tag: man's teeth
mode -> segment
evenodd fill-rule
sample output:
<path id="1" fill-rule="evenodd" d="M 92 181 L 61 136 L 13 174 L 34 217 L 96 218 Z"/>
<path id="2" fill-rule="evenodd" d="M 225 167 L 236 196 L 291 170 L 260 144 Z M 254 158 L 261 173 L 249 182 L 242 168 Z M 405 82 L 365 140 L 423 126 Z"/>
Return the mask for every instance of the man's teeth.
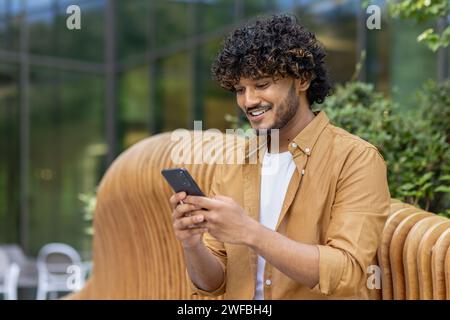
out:
<path id="1" fill-rule="evenodd" d="M 258 116 L 264 113 L 269 110 L 269 108 L 268 109 L 260 110 L 251 112 L 249 113 L 253 116 Z"/>

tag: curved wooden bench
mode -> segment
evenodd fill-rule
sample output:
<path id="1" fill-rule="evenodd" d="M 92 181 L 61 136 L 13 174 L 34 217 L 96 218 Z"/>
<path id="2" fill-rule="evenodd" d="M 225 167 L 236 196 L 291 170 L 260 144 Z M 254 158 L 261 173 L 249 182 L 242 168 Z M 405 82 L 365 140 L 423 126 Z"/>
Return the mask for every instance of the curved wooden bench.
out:
<path id="1" fill-rule="evenodd" d="M 437 240 L 432 250 L 431 265 L 432 271 L 433 293 L 433 300 L 446 300 L 445 275 L 445 258 L 446 254 L 450 249 L 450 227 L 447 230 L 443 232 Z"/>
<path id="2" fill-rule="evenodd" d="M 411 208 L 412 206 L 403 202 L 397 202 L 400 200 L 395 199 L 391 199 L 390 216 L 394 213 L 401 209 L 406 208 Z"/>
<path id="3" fill-rule="evenodd" d="M 403 260 L 405 272 L 406 299 L 411 300 L 415 300 L 420 298 L 419 287 L 419 277 L 418 272 L 417 257 L 419 246 L 424 234 L 435 225 L 446 219 L 438 216 L 432 216 L 424 219 L 418 222 L 411 230 L 406 239 L 403 254 Z"/>
<path id="4" fill-rule="evenodd" d="M 435 244 L 437 240 L 443 232 L 450 229 L 450 220 L 445 220 L 433 226 L 424 234 L 418 248 L 417 259 L 418 268 L 419 290 L 419 295 L 421 300 L 429 300 L 433 299 L 433 292 L 432 269 L 431 265 L 432 261 L 432 249 Z"/>
<path id="5" fill-rule="evenodd" d="M 395 300 L 404 300 L 406 297 L 404 270 L 403 261 L 403 250 L 406 239 L 410 231 L 417 222 L 434 214 L 420 210 L 418 211 L 408 216 L 398 225 L 393 234 L 389 250 L 389 257 L 392 276 L 393 298 Z"/>
<path id="6" fill-rule="evenodd" d="M 79 299 L 192 299 L 186 277 L 182 250 L 173 233 L 171 211 L 168 199 L 172 192 L 160 173 L 163 168 L 177 167 L 171 162 L 171 153 L 176 143 L 171 141 L 171 133 L 165 133 L 146 139 L 131 147 L 117 158 L 106 173 L 98 189 L 97 204 L 94 221 L 93 260 L 93 275 L 83 290 L 69 298 Z M 209 193 L 215 165 L 182 165 L 187 168 L 204 192 Z M 194 151 L 208 143 L 201 140 L 193 146 Z"/>
<path id="7" fill-rule="evenodd" d="M 379 261 L 382 271 L 382 300 L 392 300 L 393 298 L 392 278 L 389 253 L 392 237 L 397 227 L 404 219 L 413 214 L 421 210 L 410 205 L 402 204 L 396 203 L 398 204 L 391 205 L 391 215 L 388 218 L 383 229 L 380 246 L 378 251 Z M 392 209 L 392 205 L 396 208 Z"/>
<path id="8" fill-rule="evenodd" d="M 68 297 L 74 299 L 199 299 L 190 295 L 181 246 L 173 234 L 171 212 L 168 199 L 172 192 L 160 174 L 161 169 L 181 166 L 172 164 L 171 157 L 176 142 L 171 140 L 171 133 L 164 133 L 144 140 L 131 147 L 119 156 L 106 172 L 98 189 L 96 210 L 94 220 L 93 257 L 93 269 L 92 276 L 81 291 Z M 378 256 L 382 270 L 383 299 L 392 299 L 394 293 L 400 290 L 396 286 L 399 274 L 391 275 L 396 271 L 402 242 L 404 241 L 403 257 L 405 276 L 406 297 L 419 297 L 416 257 L 420 242 L 424 234 L 435 225 L 446 219 L 435 216 L 424 218 L 411 227 L 406 237 L 407 229 L 419 215 L 429 214 L 392 198 L 391 214 L 386 223 L 382 236 Z M 189 170 L 204 192 L 209 192 L 216 165 L 182 165 Z M 447 241 L 440 238 L 435 242 L 440 244 L 431 261 L 444 261 L 446 297 L 450 298 L 450 249 L 444 254 Z M 192 145 L 192 151 L 204 147 L 210 151 L 213 147 L 212 142 L 199 140 Z M 432 242 L 428 236 L 423 245 L 423 251 Z M 224 149 L 216 146 L 217 156 L 222 153 Z"/>

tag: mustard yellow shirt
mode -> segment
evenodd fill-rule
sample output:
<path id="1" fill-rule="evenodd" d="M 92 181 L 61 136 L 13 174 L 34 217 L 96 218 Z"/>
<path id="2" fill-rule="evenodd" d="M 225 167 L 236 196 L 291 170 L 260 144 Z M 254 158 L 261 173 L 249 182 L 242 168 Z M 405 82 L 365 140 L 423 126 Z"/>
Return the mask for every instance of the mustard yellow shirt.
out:
<path id="1" fill-rule="evenodd" d="M 295 241 L 307 244 L 317 244 L 319 249 L 319 283 L 312 289 L 290 278 L 266 262 L 264 274 L 264 299 L 365 299 L 369 297 L 369 290 L 366 285 L 367 277 L 367 266 L 376 263 L 376 251 L 380 241 L 382 229 L 389 213 L 390 201 L 385 163 L 377 149 L 369 143 L 331 124 L 323 110 L 295 137 L 289 147 L 297 168 L 290 182 L 275 231 Z M 247 246 L 222 243 L 206 232 L 203 238 L 205 244 L 220 261 L 225 274 L 225 279 L 221 286 L 213 292 L 202 291 L 190 282 L 192 293 L 209 296 L 224 295 L 224 299 L 253 299 L 255 293 L 257 256 L 255 252 Z M 254 164 L 227 164 L 217 165 L 210 195 L 220 194 L 231 197 L 241 205 L 249 216 L 259 221 L 261 160 Z"/>

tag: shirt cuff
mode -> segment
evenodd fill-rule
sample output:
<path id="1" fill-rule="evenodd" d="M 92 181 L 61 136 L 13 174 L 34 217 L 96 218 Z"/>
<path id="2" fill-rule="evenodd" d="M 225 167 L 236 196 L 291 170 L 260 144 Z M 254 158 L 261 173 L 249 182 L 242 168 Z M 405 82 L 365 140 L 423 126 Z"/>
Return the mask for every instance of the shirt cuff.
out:
<path id="1" fill-rule="evenodd" d="M 334 293 L 340 282 L 342 278 L 344 272 L 345 264 L 344 260 L 343 253 L 337 249 L 327 246 L 322 245 L 318 245 L 319 253 L 319 280 L 318 284 L 314 287 L 312 289 L 313 292 L 318 293 L 325 295 L 330 295 Z"/>
<path id="2" fill-rule="evenodd" d="M 211 297 L 217 297 L 225 293 L 226 284 L 226 280 L 225 273 L 224 274 L 224 279 L 221 285 L 216 290 L 212 291 L 206 291 L 199 288 L 193 283 L 187 271 L 186 270 L 186 275 L 188 280 L 191 291 L 191 295 L 199 295 Z M 223 267 L 222 265 L 222 270 L 224 270 Z"/>

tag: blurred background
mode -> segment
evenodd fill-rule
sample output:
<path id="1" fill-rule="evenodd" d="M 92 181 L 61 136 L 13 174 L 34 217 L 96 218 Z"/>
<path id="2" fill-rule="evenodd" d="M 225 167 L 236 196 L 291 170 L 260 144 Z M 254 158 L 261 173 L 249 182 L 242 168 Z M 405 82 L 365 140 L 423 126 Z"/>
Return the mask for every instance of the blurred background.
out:
<path id="1" fill-rule="evenodd" d="M 180 128 L 193 128 L 193 120 L 203 120 L 203 129 L 216 128 L 223 130 L 231 126 L 230 119 L 239 119 L 240 115 L 233 95 L 223 90 L 210 78 L 210 64 L 220 47 L 220 43 L 230 30 L 256 16 L 278 13 L 295 14 L 303 24 L 315 33 L 328 52 L 327 61 L 332 80 L 341 94 L 365 92 L 362 96 L 377 100 L 376 107 L 402 117 L 419 111 L 417 91 L 435 92 L 439 103 L 438 116 L 448 108 L 448 91 L 442 87 L 449 75 L 449 49 L 431 36 L 428 43 L 418 42 L 418 36 L 430 28 L 441 32 L 448 27 L 448 6 L 444 0 L 444 12 L 426 13 L 427 1 L 408 1 L 413 11 L 392 13 L 386 1 L 337 0 L 333 1 L 287 0 L 0 0 L 0 244 L 14 244 L 27 257 L 35 257 L 45 244 L 59 242 L 69 245 L 79 252 L 83 262 L 91 259 L 92 233 L 90 229 L 96 188 L 107 168 L 118 154 L 138 141 L 155 134 Z M 411 181 L 390 181 L 397 187 L 393 194 L 414 203 L 445 214 L 448 207 L 447 165 L 442 163 L 448 153 L 448 124 L 445 119 L 438 131 L 444 130 L 441 149 L 436 150 L 438 167 L 430 168 L 427 160 L 412 171 L 412 181 L 420 179 L 413 174 L 427 169 L 433 173 L 419 186 L 404 186 Z M 81 30 L 69 30 L 66 25 L 68 5 L 77 4 L 81 10 Z M 368 30 L 366 21 L 370 14 L 365 9 L 370 2 L 381 8 L 381 29 Z M 400 155 L 392 148 L 393 160 L 383 151 L 387 161 L 401 163 L 396 172 L 404 172 Z M 418 190 L 422 185 L 443 177 L 444 183 Z M 379 138 L 373 137 L 368 140 L 383 149 L 377 138 L 392 141 L 392 136 Z M 336 104 L 353 104 L 351 97 L 346 100 L 330 100 Z M 419 148 L 416 152 L 418 157 L 427 152 Z M 386 118 L 377 132 L 392 119 Z M 427 81 L 432 81 L 427 90 L 422 88 Z M 341 124 L 350 131 L 353 124 Z M 426 6 L 414 9 L 414 3 Z M 431 144 L 425 135 L 424 145 Z M 341 115 L 331 114 L 339 121 Z M 396 145 L 399 151 L 406 146 Z M 424 105 L 431 100 L 425 97 Z"/>

